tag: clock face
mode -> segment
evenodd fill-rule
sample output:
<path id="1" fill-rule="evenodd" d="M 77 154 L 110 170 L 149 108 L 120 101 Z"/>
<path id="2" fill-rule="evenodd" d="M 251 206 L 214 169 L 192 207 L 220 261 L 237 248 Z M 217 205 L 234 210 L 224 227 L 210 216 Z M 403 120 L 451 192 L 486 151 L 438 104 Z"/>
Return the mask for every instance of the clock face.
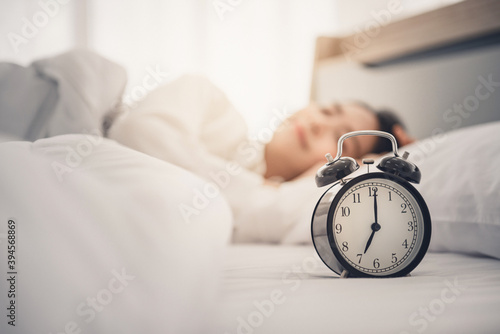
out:
<path id="1" fill-rule="evenodd" d="M 415 268 L 426 253 L 430 239 L 431 226 L 429 213 L 426 204 L 418 192 L 407 182 L 397 177 L 383 173 L 373 173 L 360 176 L 347 183 L 334 198 L 329 211 L 327 225 L 330 246 L 340 263 L 354 276 L 398 276 L 405 275 Z"/>

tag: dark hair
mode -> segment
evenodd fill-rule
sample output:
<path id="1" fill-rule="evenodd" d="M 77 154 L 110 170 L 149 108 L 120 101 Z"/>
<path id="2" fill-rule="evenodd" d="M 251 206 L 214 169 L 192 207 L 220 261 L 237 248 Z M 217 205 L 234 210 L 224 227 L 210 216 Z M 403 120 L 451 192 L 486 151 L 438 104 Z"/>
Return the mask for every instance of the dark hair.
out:
<path id="1" fill-rule="evenodd" d="M 393 131 L 394 125 L 399 125 L 404 128 L 405 128 L 399 117 L 394 114 L 393 112 L 385 110 L 377 111 L 374 113 L 377 117 L 379 124 L 379 130 L 384 131 L 390 133 L 394 135 Z M 372 152 L 375 153 L 380 153 L 392 151 L 392 145 L 389 139 L 380 137 L 377 142 Z M 397 141 L 397 136 L 395 140 Z M 398 145 L 399 148 L 399 142 Z"/>
<path id="2" fill-rule="evenodd" d="M 406 128 L 398 116 L 393 112 L 389 110 L 377 110 L 373 108 L 369 105 L 364 102 L 356 101 L 355 103 L 370 111 L 374 113 L 377 118 L 379 125 L 379 130 L 390 133 L 394 135 L 393 129 L 395 125 L 400 125 L 404 129 Z M 392 146 L 391 141 L 385 138 L 379 137 L 371 153 L 382 153 L 392 151 Z"/>

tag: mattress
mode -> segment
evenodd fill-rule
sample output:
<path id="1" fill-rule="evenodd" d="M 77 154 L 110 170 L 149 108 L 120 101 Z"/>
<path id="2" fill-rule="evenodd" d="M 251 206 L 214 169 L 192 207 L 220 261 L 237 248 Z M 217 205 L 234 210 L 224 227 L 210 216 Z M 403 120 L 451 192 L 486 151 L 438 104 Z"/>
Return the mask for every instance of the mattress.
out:
<path id="1" fill-rule="evenodd" d="M 500 261 L 486 257 L 477 257 L 452 253 L 429 253 L 409 277 L 382 279 L 350 278 L 342 279 L 326 267 L 315 253 L 313 246 L 232 245 L 228 251 L 224 266 L 220 317 L 216 320 L 221 333 L 401 333 L 499 333 L 500 327 Z"/>

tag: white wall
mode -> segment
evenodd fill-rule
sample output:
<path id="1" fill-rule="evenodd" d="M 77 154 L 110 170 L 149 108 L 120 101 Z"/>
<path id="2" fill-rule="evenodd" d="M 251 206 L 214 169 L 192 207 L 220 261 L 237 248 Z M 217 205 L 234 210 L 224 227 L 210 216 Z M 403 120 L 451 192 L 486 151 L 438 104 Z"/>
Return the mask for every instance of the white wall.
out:
<path id="1" fill-rule="evenodd" d="M 266 126 L 274 108 L 287 108 L 293 110 L 303 107 L 308 101 L 315 37 L 320 34 L 330 34 L 336 30 L 336 10 L 334 1 L 328 0 L 286 0 L 277 1 L 255 0 L 250 1 L 208 0 L 158 1 L 125 2 L 118 0 L 89 1 L 89 46 L 126 66 L 130 75 L 129 92 L 142 81 L 147 72 L 147 68 L 158 67 L 172 78 L 187 72 L 201 72 L 209 77 L 226 92 L 248 121 L 253 131 Z"/>
<path id="2" fill-rule="evenodd" d="M 64 5 L 56 1 L 46 0 L 39 1 L 31 0 L 5 1 L 0 2 L 0 60 L 15 62 L 21 64 L 27 64 L 35 59 L 52 55 L 82 44 L 81 40 L 81 30 L 74 24 L 78 22 L 77 13 L 81 11 L 80 5 L 85 2 L 70 1 Z"/>

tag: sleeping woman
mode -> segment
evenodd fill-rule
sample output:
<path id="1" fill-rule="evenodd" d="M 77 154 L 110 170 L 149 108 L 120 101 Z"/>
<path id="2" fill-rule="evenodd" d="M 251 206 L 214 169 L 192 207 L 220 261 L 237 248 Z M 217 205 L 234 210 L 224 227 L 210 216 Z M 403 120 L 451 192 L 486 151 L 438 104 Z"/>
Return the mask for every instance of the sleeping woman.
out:
<path id="1" fill-rule="evenodd" d="M 179 166 L 196 174 L 208 181 L 203 189 L 193 189 L 193 201 L 180 208 L 184 218 L 188 221 L 192 215 L 202 214 L 210 205 L 210 198 L 223 195 L 233 210 L 234 224 L 233 240 L 239 242 L 265 242 L 286 243 L 309 242 L 309 224 L 314 205 L 324 190 L 316 188 L 313 175 L 325 161 L 325 153 L 336 154 L 337 140 L 346 132 L 361 130 L 380 130 L 390 132 L 395 136 L 400 146 L 411 143 L 413 139 L 406 133 L 401 123 L 392 113 L 375 111 L 363 104 L 357 102 L 320 106 L 314 103 L 286 118 L 276 129 L 271 139 L 265 143 L 248 139 L 247 127 L 241 115 L 236 111 L 223 92 L 204 77 L 188 75 L 155 89 L 133 109 L 110 116 L 105 123 L 107 136 L 129 147 Z M 372 136 L 352 137 L 344 142 L 343 155 L 359 159 L 369 154 L 391 151 L 390 141 Z"/>

